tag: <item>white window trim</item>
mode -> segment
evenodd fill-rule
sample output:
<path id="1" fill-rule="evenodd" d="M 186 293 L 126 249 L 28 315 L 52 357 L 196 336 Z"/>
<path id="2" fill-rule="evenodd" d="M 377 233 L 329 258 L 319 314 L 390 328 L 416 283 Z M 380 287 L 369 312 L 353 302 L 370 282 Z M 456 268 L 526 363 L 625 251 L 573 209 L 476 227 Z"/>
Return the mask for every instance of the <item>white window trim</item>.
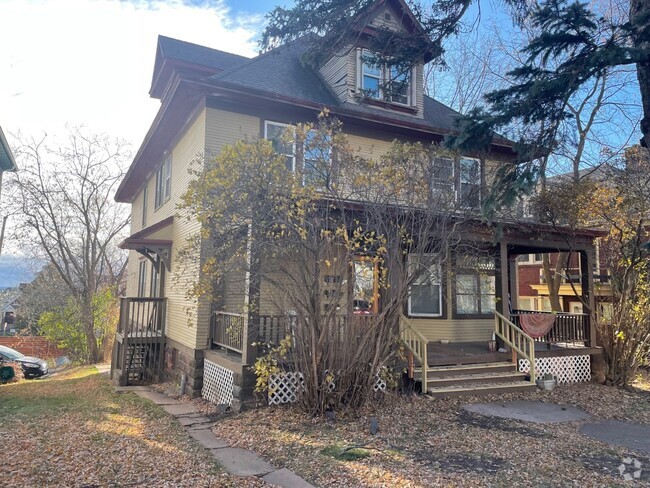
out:
<path id="1" fill-rule="evenodd" d="M 456 180 L 456 160 L 452 157 L 440 157 L 434 155 L 431 162 L 435 168 L 435 159 L 443 159 L 450 160 L 452 164 L 451 165 L 452 171 L 450 183 L 451 189 L 454 194 L 454 200 L 457 201 L 458 197 L 458 193 L 455 182 Z M 431 183 L 434 190 L 434 184 L 437 180 L 432 174 L 432 179 Z"/>
<path id="2" fill-rule="evenodd" d="M 380 81 L 379 86 L 380 95 L 378 98 L 368 97 L 374 100 L 378 100 L 388 103 L 406 107 L 414 107 L 417 100 L 416 83 L 416 79 L 417 73 L 416 66 L 412 67 L 409 74 L 409 88 L 407 92 L 407 99 L 406 103 L 403 103 L 391 100 L 387 100 L 381 86 L 390 81 L 390 71 L 386 66 L 382 65 L 380 68 Z M 363 63 L 362 58 L 366 49 L 361 48 L 357 48 L 356 64 L 357 68 L 357 77 L 356 89 L 361 95 L 365 89 L 363 85 Z"/>
<path id="3" fill-rule="evenodd" d="M 290 127 L 290 124 L 283 123 L 270 120 L 264 120 L 264 139 L 269 140 L 268 135 L 268 128 L 269 124 L 286 128 Z M 292 156 L 292 166 L 291 171 L 295 173 L 296 167 L 296 147 L 295 136 L 292 146 L 292 155 L 286 154 L 281 154 L 286 157 Z"/>
<path id="4" fill-rule="evenodd" d="M 411 294 L 409 290 L 407 309 L 407 313 L 409 317 L 443 317 L 442 285 L 442 268 L 439 262 L 436 266 L 438 273 L 438 283 L 437 283 L 439 290 L 438 298 L 439 302 L 440 311 L 438 314 L 430 313 L 411 313 Z M 407 259 L 410 259 L 411 254 L 409 254 Z M 424 254 L 425 256 L 428 254 Z M 407 266 L 409 265 L 407 262 Z"/>
<path id="5" fill-rule="evenodd" d="M 146 292 L 147 262 L 144 258 L 139 261 L 138 272 L 138 284 L 137 297 L 144 297 Z"/>
<path id="6" fill-rule="evenodd" d="M 161 207 L 171 198 L 171 178 L 173 161 L 172 160 L 172 154 L 170 153 L 165 155 L 165 157 L 162 163 L 155 172 L 154 199 L 154 211 L 158 210 Z M 167 192 L 167 182 L 169 179 L 169 192 Z M 167 163 L 169 160 L 169 167 L 167 167 Z"/>

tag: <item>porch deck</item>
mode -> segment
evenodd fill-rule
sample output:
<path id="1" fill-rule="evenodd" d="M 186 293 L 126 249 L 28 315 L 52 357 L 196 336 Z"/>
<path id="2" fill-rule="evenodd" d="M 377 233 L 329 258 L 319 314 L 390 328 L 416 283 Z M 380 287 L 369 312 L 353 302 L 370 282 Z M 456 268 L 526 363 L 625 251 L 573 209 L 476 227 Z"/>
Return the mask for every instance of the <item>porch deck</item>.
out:
<path id="1" fill-rule="evenodd" d="M 428 366 L 439 366 L 473 364 L 505 362 L 511 361 L 511 352 L 489 352 L 486 342 L 469 342 L 444 344 L 436 342 L 429 342 L 427 346 Z M 592 354 L 599 352 L 599 348 L 592 348 L 580 343 L 568 343 L 548 344 L 536 341 L 535 346 L 536 357 L 571 355 L 578 354 Z"/>

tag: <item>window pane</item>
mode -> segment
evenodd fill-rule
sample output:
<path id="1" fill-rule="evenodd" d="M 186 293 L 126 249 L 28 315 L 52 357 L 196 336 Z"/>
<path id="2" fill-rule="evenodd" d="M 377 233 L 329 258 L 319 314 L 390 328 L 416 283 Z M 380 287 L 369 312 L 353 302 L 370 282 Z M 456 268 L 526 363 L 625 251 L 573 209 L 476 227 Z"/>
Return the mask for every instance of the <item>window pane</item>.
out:
<path id="1" fill-rule="evenodd" d="M 410 304 L 410 313 L 415 314 L 423 314 L 440 315 L 441 311 L 440 296 L 440 285 L 422 286 L 414 285 L 411 287 Z"/>
<path id="2" fill-rule="evenodd" d="M 457 314 L 477 314 L 478 310 L 477 295 L 465 295 L 457 294 Z"/>
<path id="3" fill-rule="evenodd" d="M 460 169 L 461 173 L 460 175 L 461 183 L 477 184 L 480 182 L 479 161 L 474 159 L 462 158 L 460 162 Z"/>
<path id="4" fill-rule="evenodd" d="M 496 291 L 495 286 L 495 276 L 481 275 L 480 278 L 480 288 L 481 294 L 494 295 Z"/>
<path id="5" fill-rule="evenodd" d="M 408 69 L 401 67 L 391 67 L 388 81 L 389 87 L 389 98 L 390 100 L 398 103 L 407 104 L 409 95 L 410 85 L 410 78 Z"/>
<path id="6" fill-rule="evenodd" d="M 372 262 L 360 260 L 355 260 L 354 263 L 354 302 L 353 304 L 355 312 L 372 312 L 374 308 L 373 306 L 375 298 L 375 275 L 374 271 L 375 267 Z"/>
<path id="7" fill-rule="evenodd" d="M 477 284 L 476 279 L 474 275 L 457 275 L 456 284 L 458 294 L 472 294 L 476 295 L 478 290 L 477 289 Z"/>
<path id="8" fill-rule="evenodd" d="M 490 314 L 494 312 L 495 308 L 495 295 L 482 295 L 481 298 L 481 314 Z"/>
<path id="9" fill-rule="evenodd" d="M 379 78 L 372 77 L 365 75 L 363 77 L 363 84 L 362 88 L 367 92 L 366 95 L 375 98 L 379 98 Z"/>

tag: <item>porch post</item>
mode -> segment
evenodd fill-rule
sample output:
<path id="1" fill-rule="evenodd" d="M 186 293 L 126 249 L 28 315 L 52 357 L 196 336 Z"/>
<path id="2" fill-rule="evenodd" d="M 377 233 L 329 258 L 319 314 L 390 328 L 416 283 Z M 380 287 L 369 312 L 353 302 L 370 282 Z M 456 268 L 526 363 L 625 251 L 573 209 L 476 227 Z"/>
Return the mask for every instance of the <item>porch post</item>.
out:
<path id="1" fill-rule="evenodd" d="M 508 264 L 509 286 L 510 300 L 511 308 L 514 310 L 519 309 L 518 300 L 518 271 L 516 259 L 516 256 L 508 256 Z"/>
<path id="2" fill-rule="evenodd" d="M 248 365 L 252 364 L 256 360 L 257 352 L 257 346 L 252 345 L 258 338 L 260 315 L 259 316 L 261 275 L 259 255 L 254 251 L 253 238 L 253 223 L 248 223 L 247 246 L 247 266 L 245 284 L 245 321 L 242 340 L 242 364 Z"/>
<path id="3" fill-rule="evenodd" d="M 496 307 L 497 311 L 508 320 L 510 320 L 510 315 L 508 303 L 509 281 L 509 271 L 508 248 L 508 243 L 503 241 L 499 243 L 499 254 L 496 261 L 495 284 L 497 300 Z"/>
<path id="4" fill-rule="evenodd" d="M 595 312 L 595 302 L 593 276 L 592 264 L 593 260 L 593 249 L 579 251 L 581 278 L 582 300 L 583 304 L 586 304 L 587 308 L 584 312 L 587 316 L 589 331 L 589 345 L 593 347 L 597 346 Z"/>

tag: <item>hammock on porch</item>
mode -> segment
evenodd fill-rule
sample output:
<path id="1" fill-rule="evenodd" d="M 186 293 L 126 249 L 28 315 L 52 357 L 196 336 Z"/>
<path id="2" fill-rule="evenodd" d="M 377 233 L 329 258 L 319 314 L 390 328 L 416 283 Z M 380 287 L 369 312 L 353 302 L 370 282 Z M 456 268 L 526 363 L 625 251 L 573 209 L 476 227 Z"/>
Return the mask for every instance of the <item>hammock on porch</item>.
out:
<path id="1" fill-rule="evenodd" d="M 548 333 L 555 323 L 555 314 L 529 313 L 531 314 L 522 314 L 519 316 L 521 328 L 531 337 L 535 339 L 542 337 Z"/>

